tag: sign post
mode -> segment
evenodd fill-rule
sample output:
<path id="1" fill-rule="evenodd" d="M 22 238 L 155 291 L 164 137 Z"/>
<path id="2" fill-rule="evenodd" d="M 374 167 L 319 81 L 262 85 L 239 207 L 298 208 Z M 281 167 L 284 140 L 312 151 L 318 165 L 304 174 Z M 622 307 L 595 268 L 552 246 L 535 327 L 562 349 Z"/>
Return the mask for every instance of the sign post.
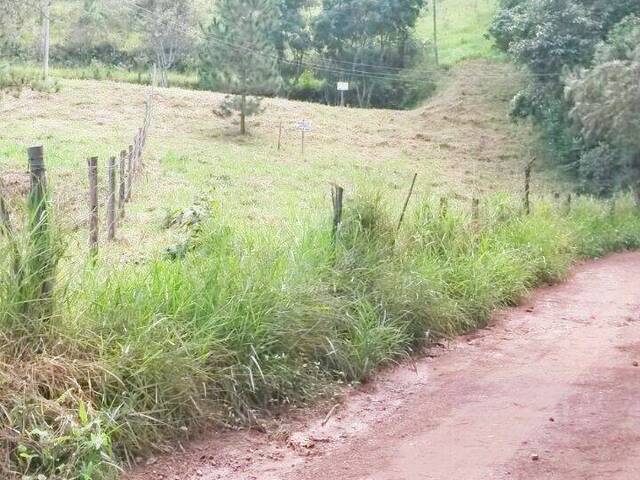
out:
<path id="1" fill-rule="evenodd" d="M 337 89 L 340 93 L 340 106 L 344 108 L 344 92 L 349 90 L 349 83 L 347 82 L 338 82 L 337 85 Z"/>
<path id="2" fill-rule="evenodd" d="M 304 156 L 304 145 L 305 133 L 311 131 L 311 125 L 309 121 L 307 120 L 302 120 L 297 122 L 297 129 L 301 131 L 301 151 Z"/>

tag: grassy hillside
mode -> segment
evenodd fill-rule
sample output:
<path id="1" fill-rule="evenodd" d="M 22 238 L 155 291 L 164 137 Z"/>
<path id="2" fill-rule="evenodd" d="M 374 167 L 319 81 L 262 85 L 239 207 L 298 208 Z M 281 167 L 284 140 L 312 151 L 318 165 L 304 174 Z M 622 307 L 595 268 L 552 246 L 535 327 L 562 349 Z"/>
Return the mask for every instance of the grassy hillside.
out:
<path id="1" fill-rule="evenodd" d="M 498 7 L 498 0 L 437 0 L 437 25 L 439 54 L 441 65 L 451 65 L 465 59 L 492 58 L 498 54 L 492 50 L 492 42 L 486 36 L 490 22 Z M 432 42 L 433 38 L 433 13 L 431 0 L 429 6 L 421 18 L 417 26 L 418 37 L 425 41 Z"/>
<path id="2" fill-rule="evenodd" d="M 258 423 L 265 413 L 298 406 L 332 394 L 340 384 L 366 380 L 377 367 L 411 354 L 427 342 L 486 324 L 494 308 L 515 302 L 538 283 L 560 279 L 576 259 L 640 245 L 640 220 L 629 198 L 619 198 L 617 205 L 579 197 L 570 205 L 547 196 L 557 186 L 537 170 L 534 175 L 534 207 L 531 215 L 522 214 L 522 168 L 531 155 L 532 132 L 508 120 L 508 104 L 520 78 L 509 65 L 476 59 L 452 66 L 450 81 L 428 102 L 414 111 L 344 109 L 278 99 L 267 101 L 267 110 L 249 122 L 250 136 L 239 138 L 236 124 L 212 115 L 220 94 L 176 89 L 159 89 L 142 179 L 138 183 L 117 242 L 105 248 L 95 262 L 86 262 L 86 157 L 99 154 L 101 199 L 105 199 L 105 160 L 127 145 L 143 118 L 145 87 L 121 83 L 66 79 L 59 94 L 25 92 L 18 98 L 5 98 L 0 106 L 0 175 L 14 206 L 28 189 L 25 149 L 32 144 L 44 144 L 55 210 L 67 248 L 63 254 L 55 233 L 38 228 L 0 240 L 0 431 L 1 478 L 48 478 L 112 480 L 126 463 L 214 426 Z M 197 201 L 208 209 L 197 231 L 164 227 L 168 213 L 191 207 Z M 331 228 L 330 182 L 346 187 L 345 217 L 335 235 Z M 398 226 L 401 205 L 414 172 L 420 175 L 404 224 Z M 52 294 L 43 294 L 42 273 L 62 259 Z M 302 153 L 296 122 L 305 119 L 312 124 Z M 189 247 L 172 258 L 159 252 L 189 237 Z M 477 216 L 470 209 L 472 196 L 482 199 Z M 276 149 L 280 122 L 283 126 L 282 150 Z"/>
<path id="3" fill-rule="evenodd" d="M 509 123 L 506 108 L 519 78 L 509 66 L 476 61 L 454 68 L 449 85 L 421 108 L 411 111 L 343 109 L 280 99 L 268 100 L 266 112 L 249 121 L 250 137 L 238 138 L 234 121 L 217 119 L 211 111 L 221 98 L 219 94 L 172 89 L 158 91 L 157 112 L 151 132 L 144 178 L 137 185 L 129 216 L 121 235 L 121 250 L 139 252 L 161 248 L 174 241 L 175 232 L 160 229 L 167 211 L 189 206 L 198 198 L 206 194 L 223 214 L 246 226 L 264 222 L 281 225 L 295 223 L 295 218 L 310 212 L 330 216 L 329 183 L 342 183 L 350 196 L 356 185 L 388 191 L 394 199 L 402 197 L 414 172 L 418 173 L 418 191 L 469 199 L 475 189 L 480 195 L 496 191 L 518 191 L 521 187 L 521 173 L 531 140 L 527 130 Z M 86 157 L 100 155 L 102 187 L 105 183 L 106 159 L 128 143 L 143 114 L 145 88 L 128 84 L 88 81 L 63 81 L 61 93 L 52 95 L 26 91 L 20 99 L 6 99 L 3 104 L 3 117 L 12 128 L 0 130 L 0 155 L 3 173 L 17 179 L 24 170 L 26 146 L 43 143 L 55 198 L 66 218 L 81 219 L 86 215 Z M 302 118 L 311 121 L 312 131 L 306 136 L 304 156 L 301 152 L 301 136 L 294 126 Z M 276 151 L 280 120 L 283 124 L 282 151 Z"/>

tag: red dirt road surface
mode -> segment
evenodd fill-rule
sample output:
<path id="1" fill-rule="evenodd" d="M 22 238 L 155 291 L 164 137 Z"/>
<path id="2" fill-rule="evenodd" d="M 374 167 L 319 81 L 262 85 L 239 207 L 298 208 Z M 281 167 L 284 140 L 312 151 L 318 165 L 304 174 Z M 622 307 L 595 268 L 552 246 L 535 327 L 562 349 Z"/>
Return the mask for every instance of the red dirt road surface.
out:
<path id="1" fill-rule="evenodd" d="M 640 480 L 640 279 L 640 253 L 623 253 L 579 266 L 565 284 L 538 289 L 524 306 L 498 312 L 489 328 L 457 340 L 416 362 L 385 371 L 370 385 L 351 392 L 340 405 L 289 423 L 277 434 L 253 432 L 227 432 L 187 447 L 185 452 L 148 462 L 147 466 L 129 474 L 126 479 L 224 480 L 491 480 L 495 479 L 550 480 Z"/>

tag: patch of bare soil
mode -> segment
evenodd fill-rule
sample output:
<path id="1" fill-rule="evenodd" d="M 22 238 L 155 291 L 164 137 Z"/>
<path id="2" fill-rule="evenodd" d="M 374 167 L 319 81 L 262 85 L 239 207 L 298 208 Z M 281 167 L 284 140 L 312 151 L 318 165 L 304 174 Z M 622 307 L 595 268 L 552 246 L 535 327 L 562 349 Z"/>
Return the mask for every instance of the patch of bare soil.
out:
<path id="1" fill-rule="evenodd" d="M 581 265 L 566 284 L 536 290 L 526 305 L 498 312 L 489 328 L 455 340 L 452 344 L 412 363 L 385 372 L 372 384 L 347 394 L 341 405 L 283 424 L 278 433 L 216 432 L 176 454 L 149 461 L 147 465 L 125 475 L 126 480 L 160 479 L 169 480 L 221 479 L 230 480 L 301 480 L 321 478 L 325 480 L 485 480 L 489 479 L 632 480 L 640 478 L 640 304 L 640 253 L 624 253 Z"/>
<path id="2" fill-rule="evenodd" d="M 0 194 L 6 198 L 11 198 L 21 196 L 25 196 L 29 192 L 30 184 L 30 178 L 27 172 L 8 171 L 0 173 Z"/>

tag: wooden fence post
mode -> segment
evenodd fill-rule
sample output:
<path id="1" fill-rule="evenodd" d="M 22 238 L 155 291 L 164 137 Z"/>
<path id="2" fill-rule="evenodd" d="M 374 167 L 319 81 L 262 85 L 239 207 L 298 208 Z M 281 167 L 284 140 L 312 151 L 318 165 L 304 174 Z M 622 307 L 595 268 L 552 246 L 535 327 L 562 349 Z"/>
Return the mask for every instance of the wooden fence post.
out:
<path id="1" fill-rule="evenodd" d="M 134 136 L 132 145 L 133 145 L 132 169 L 132 172 L 134 176 L 137 172 L 137 162 L 139 143 L 138 135 L 137 130 Z"/>
<path id="2" fill-rule="evenodd" d="M 126 189 L 126 196 L 125 200 L 130 202 L 132 192 L 133 172 L 134 148 L 132 144 L 128 146 L 127 171 L 127 175 L 126 182 L 127 180 Z"/>
<path id="3" fill-rule="evenodd" d="M 126 191 L 126 182 L 125 171 L 127 151 L 123 150 L 120 152 L 119 163 L 119 203 L 118 201 L 119 209 L 119 217 L 124 219 L 125 213 Z"/>
<path id="4" fill-rule="evenodd" d="M 566 206 L 566 212 L 568 215 L 571 211 L 572 207 L 572 196 L 570 192 L 569 194 L 567 194 L 565 206 Z"/>
<path id="5" fill-rule="evenodd" d="M 529 215 L 531 210 L 530 201 L 530 189 L 531 173 L 533 165 L 536 159 L 534 158 L 526 164 L 524 171 L 525 175 L 524 198 L 523 200 L 524 204 L 524 209 L 526 214 Z"/>
<path id="6" fill-rule="evenodd" d="M 282 132 L 283 124 L 282 120 L 280 120 L 279 125 L 279 132 L 278 137 L 277 150 L 280 151 L 281 149 L 281 144 Z"/>
<path id="7" fill-rule="evenodd" d="M 88 160 L 89 195 L 90 216 L 89 235 L 89 244 L 91 255 L 95 257 L 98 252 L 98 237 L 99 233 L 98 218 L 98 157 L 90 157 Z"/>
<path id="8" fill-rule="evenodd" d="M 136 172 L 139 172 L 142 168 L 142 159 L 145 141 L 143 130 L 144 129 L 140 128 L 138 130 L 138 144 L 136 164 Z"/>
<path id="9" fill-rule="evenodd" d="M 33 146 L 28 149 L 28 157 L 30 176 L 29 208 L 32 215 L 30 226 L 31 241 L 36 250 L 32 253 L 40 268 L 37 273 L 40 277 L 39 293 L 38 298 L 45 301 L 50 299 L 53 290 L 54 280 L 54 275 L 49 262 L 50 256 L 49 220 L 48 215 L 46 170 L 44 160 L 43 146 Z M 46 308 L 45 315 L 51 315 L 50 306 Z"/>
<path id="10" fill-rule="evenodd" d="M 108 171 L 109 187 L 107 207 L 107 240 L 112 241 L 115 239 L 116 229 L 116 156 L 110 156 L 108 164 Z"/>
<path id="11" fill-rule="evenodd" d="M 343 202 L 344 188 L 336 184 L 332 184 L 332 193 L 333 215 L 333 223 L 332 234 L 335 242 L 338 229 L 340 224 L 342 220 Z"/>
<path id="12" fill-rule="evenodd" d="M 40 229 L 46 227 L 46 205 L 45 201 L 46 191 L 46 172 L 44 162 L 43 146 L 35 146 L 28 149 L 28 157 L 30 176 L 30 190 L 29 201 L 35 215 L 34 222 L 36 228 Z"/>
<path id="13" fill-rule="evenodd" d="M 404 203 L 397 227 L 397 231 L 399 231 L 403 222 L 408 205 L 414 189 L 418 174 L 414 172 L 414 174 L 410 188 L 407 196 Z"/>

